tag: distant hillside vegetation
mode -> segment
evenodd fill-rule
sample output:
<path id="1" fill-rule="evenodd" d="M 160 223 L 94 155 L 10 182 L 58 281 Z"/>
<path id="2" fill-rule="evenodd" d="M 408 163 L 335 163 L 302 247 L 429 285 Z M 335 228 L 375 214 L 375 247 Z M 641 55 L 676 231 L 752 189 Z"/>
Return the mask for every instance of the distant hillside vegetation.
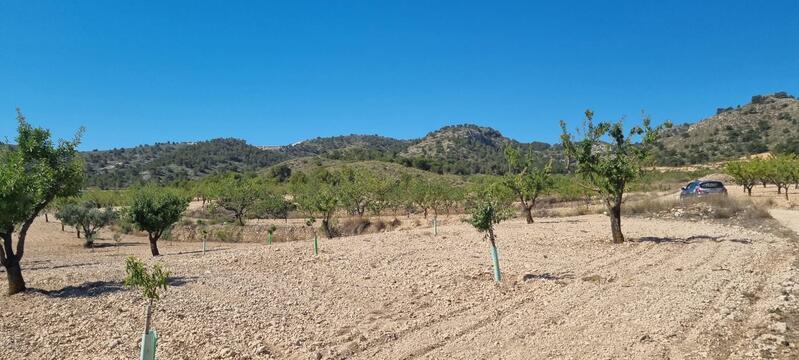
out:
<path id="1" fill-rule="evenodd" d="M 525 144 L 505 137 L 495 129 L 473 125 L 458 125 L 444 127 L 416 140 L 401 140 L 375 135 L 351 135 L 312 139 L 291 145 L 272 147 L 257 147 L 237 139 L 217 139 L 195 143 L 165 143 L 138 146 L 134 148 L 83 152 L 87 165 L 87 185 L 105 188 L 121 188 L 148 181 L 166 183 L 188 179 L 196 179 L 214 173 L 232 171 L 241 172 L 261 170 L 276 164 L 294 159 L 301 159 L 305 163 L 321 163 L 330 160 L 345 162 L 379 161 L 439 174 L 500 174 L 505 170 L 504 147 L 510 145 L 519 147 L 526 151 L 535 151 L 542 162 L 561 156 L 559 147 L 540 142 Z"/>
<path id="2" fill-rule="evenodd" d="M 401 140 L 375 135 L 348 135 L 323 138 L 320 137 L 295 144 L 277 148 L 276 151 L 280 152 L 293 158 L 308 156 L 323 156 L 335 159 L 366 160 L 392 158 L 407 148 L 414 141 Z"/>
<path id="3" fill-rule="evenodd" d="M 751 103 L 742 106 L 717 109 L 716 115 L 693 124 L 677 126 L 664 132 L 659 147 L 658 161 L 665 165 L 678 165 L 703 163 L 736 158 L 743 156 L 770 151 L 775 152 L 799 152 L 799 100 L 789 94 L 782 92 L 773 94 L 752 96 Z"/>
<path id="4" fill-rule="evenodd" d="M 164 183 L 188 179 L 194 179 L 218 172 L 235 171 L 254 171 L 288 159 L 286 155 L 257 148 L 239 139 L 215 139 L 196 143 L 170 143 L 139 146 L 128 149 L 116 149 L 105 151 L 94 151 L 83 153 L 87 166 L 87 185 L 105 188 L 120 188 L 151 180 Z"/>
<path id="5" fill-rule="evenodd" d="M 397 161 L 407 165 L 439 173 L 468 174 L 502 174 L 506 168 L 503 149 L 507 146 L 515 146 L 520 148 L 524 151 L 533 151 L 540 154 L 539 158 L 544 162 L 551 158 L 556 158 L 560 156 L 559 147 L 554 147 L 548 144 L 539 142 L 525 144 L 503 136 L 500 132 L 492 128 L 468 124 L 447 126 L 428 134 L 422 139 L 416 142 L 400 154 L 402 158 Z"/>

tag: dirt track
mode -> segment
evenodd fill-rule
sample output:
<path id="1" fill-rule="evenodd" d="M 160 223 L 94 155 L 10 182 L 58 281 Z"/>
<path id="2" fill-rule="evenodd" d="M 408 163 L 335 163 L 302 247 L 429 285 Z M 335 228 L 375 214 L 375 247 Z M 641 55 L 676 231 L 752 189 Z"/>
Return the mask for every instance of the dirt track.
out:
<path id="1" fill-rule="evenodd" d="M 154 323 L 160 334 L 159 359 L 264 359 L 268 358 L 459 359 L 501 358 L 506 359 L 600 359 L 759 358 L 765 356 L 794 357 L 793 330 L 773 314 L 796 306 L 797 276 L 792 241 L 735 227 L 663 220 L 628 219 L 623 223 L 629 242 L 620 246 L 607 243 L 608 219 L 601 215 L 539 220 L 534 226 L 515 221 L 499 224 L 498 241 L 504 280 L 500 286 L 492 283 L 487 245 L 474 230 L 454 221 L 440 228 L 440 235 L 434 239 L 427 228 L 321 241 L 321 255 L 313 257 L 310 242 L 281 243 L 270 246 L 255 244 L 213 244 L 212 251 L 202 256 L 196 243 L 163 244 L 161 261 L 174 273 L 174 285 L 159 304 Z M 126 237 L 121 248 L 105 247 L 88 252 L 71 233 L 61 233 L 58 223 L 36 223 L 23 265 L 28 285 L 39 290 L 0 300 L 0 358 L 15 356 L 31 359 L 135 359 L 144 306 L 136 293 L 121 288 L 124 255 L 147 256 L 145 239 Z"/>

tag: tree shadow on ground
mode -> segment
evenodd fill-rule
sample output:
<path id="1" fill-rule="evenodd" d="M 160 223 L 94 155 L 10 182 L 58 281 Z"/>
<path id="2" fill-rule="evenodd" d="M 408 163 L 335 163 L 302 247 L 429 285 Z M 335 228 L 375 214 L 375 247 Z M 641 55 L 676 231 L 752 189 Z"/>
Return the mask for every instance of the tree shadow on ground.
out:
<path id="1" fill-rule="evenodd" d="M 538 223 L 550 224 L 569 223 L 584 223 L 587 221 L 583 220 L 555 220 L 545 219 L 541 219 L 536 221 Z"/>
<path id="2" fill-rule="evenodd" d="M 694 243 L 709 242 L 721 243 L 722 242 L 731 242 L 743 244 L 750 244 L 753 242 L 749 239 L 729 239 L 723 236 L 696 235 L 685 238 L 663 237 L 643 237 L 633 240 L 633 242 L 650 242 L 658 244 L 665 243 L 690 244 Z"/>
<path id="3" fill-rule="evenodd" d="M 80 298 L 95 297 L 127 290 L 126 289 L 123 282 L 119 281 L 95 281 L 91 282 L 86 282 L 80 285 L 74 286 L 68 286 L 58 290 L 47 290 L 31 288 L 29 291 L 39 293 L 54 298 Z M 184 285 L 190 282 L 196 281 L 197 277 L 170 277 L 168 281 L 169 286 L 178 287 Z"/>
<path id="4" fill-rule="evenodd" d="M 142 245 L 145 243 L 126 242 L 122 242 L 118 244 L 114 243 L 94 243 L 92 247 L 92 248 L 97 249 L 105 248 L 122 247 L 126 247 Z"/>
<path id="5" fill-rule="evenodd" d="M 555 273 L 549 273 L 549 272 L 537 274 L 527 274 L 523 275 L 522 280 L 526 282 L 532 280 L 559 280 L 574 279 L 575 275 L 570 271 Z"/>
<path id="6" fill-rule="evenodd" d="M 62 265 L 44 266 L 30 267 L 30 268 L 23 266 L 23 270 L 26 271 L 47 270 L 63 268 L 79 267 L 97 265 L 101 263 L 95 262 L 93 263 L 89 263 L 67 264 Z M 0 273 L 5 273 L 5 268 L 0 267 Z M 46 262 L 37 262 L 39 265 Z"/>
<path id="7" fill-rule="evenodd" d="M 172 256 L 183 255 L 192 254 L 203 253 L 203 251 L 201 250 L 197 250 L 193 251 L 184 251 L 176 253 L 167 254 L 163 254 L 160 256 Z M 217 248 L 215 249 L 209 249 L 204 252 L 222 251 L 230 249 L 228 248 Z"/>

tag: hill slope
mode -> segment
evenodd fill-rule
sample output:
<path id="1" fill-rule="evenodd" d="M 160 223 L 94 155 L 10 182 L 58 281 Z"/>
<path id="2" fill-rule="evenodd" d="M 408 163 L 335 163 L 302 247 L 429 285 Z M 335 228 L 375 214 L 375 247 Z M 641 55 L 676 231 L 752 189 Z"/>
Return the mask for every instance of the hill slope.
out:
<path id="1" fill-rule="evenodd" d="M 257 147 L 237 139 L 217 139 L 195 143 L 168 143 L 138 146 L 134 148 L 83 152 L 87 165 L 87 185 L 105 188 L 117 188 L 129 186 L 144 181 L 169 182 L 186 179 L 194 179 L 218 172 L 231 171 L 256 171 L 291 159 L 302 159 L 304 163 L 331 160 L 346 162 L 379 161 L 441 174 L 496 174 L 504 171 L 504 146 L 511 145 L 537 152 L 541 160 L 559 156 L 558 147 L 543 143 L 524 144 L 505 137 L 495 129 L 473 125 L 458 125 L 446 127 L 432 132 L 421 139 L 411 140 L 401 140 L 375 135 L 351 135 L 312 139 L 291 145 L 274 147 Z M 289 163 L 293 167 L 299 163 Z"/>
<path id="2" fill-rule="evenodd" d="M 442 173 L 469 174 L 499 174 L 505 171 L 504 148 L 508 146 L 514 146 L 520 148 L 524 151 L 533 151 L 539 154 L 542 161 L 559 156 L 558 148 L 545 143 L 535 142 L 528 145 L 503 136 L 500 132 L 492 128 L 467 124 L 444 127 L 430 133 L 400 154 L 404 158 L 404 162 L 416 163 L 415 167 Z M 427 163 L 430 167 L 418 166 Z"/>
<path id="3" fill-rule="evenodd" d="M 753 96 L 751 103 L 733 108 L 718 109 L 716 115 L 693 124 L 678 126 L 665 131 L 661 139 L 659 161 L 665 165 L 677 165 L 701 163 L 736 158 L 743 156 L 770 151 L 782 152 L 786 151 L 799 152 L 799 100 L 785 93 L 777 93 L 763 96 Z"/>
<path id="4" fill-rule="evenodd" d="M 254 171 L 288 159 L 287 155 L 262 149 L 248 144 L 242 140 L 232 139 L 215 139 L 196 143 L 172 143 L 138 146 L 134 148 L 103 151 L 94 151 L 83 153 L 87 168 L 87 185 L 105 188 L 117 188 L 129 186 L 142 181 L 154 180 L 161 182 L 168 182 L 187 179 L 194 179 L 217 172 L 232 171 Z"/>

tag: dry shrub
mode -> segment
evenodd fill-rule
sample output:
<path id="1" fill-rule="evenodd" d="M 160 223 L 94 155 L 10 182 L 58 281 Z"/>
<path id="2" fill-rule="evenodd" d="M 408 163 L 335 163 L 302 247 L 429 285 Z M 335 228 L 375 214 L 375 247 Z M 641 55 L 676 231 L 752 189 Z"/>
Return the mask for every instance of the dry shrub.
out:
<path id="1" fill-rule="evenodd" d="M 402 223 L 396 218 L 390 222 L 387 222 L 381 219 L 372 219 L 361 217 L 355 217 L 342 220 L 336 228 L 336 229 L 340 235 L 358 235 L 362 234 L 383 232 L 392 230 Z"/>
<path id="2" fill-rule="evenodd" d="M 743 219 L 747 220 L 758 219 L 767 219 L 771 217 L 765 208 L 747 199 L 738 199 L 726 196 L 712 196 L 699 198 L 679 199 L 647 199 L 625 203 L 622 209 L 625 215 L 642 215 L 664 217 L 687 218 Z"/>

